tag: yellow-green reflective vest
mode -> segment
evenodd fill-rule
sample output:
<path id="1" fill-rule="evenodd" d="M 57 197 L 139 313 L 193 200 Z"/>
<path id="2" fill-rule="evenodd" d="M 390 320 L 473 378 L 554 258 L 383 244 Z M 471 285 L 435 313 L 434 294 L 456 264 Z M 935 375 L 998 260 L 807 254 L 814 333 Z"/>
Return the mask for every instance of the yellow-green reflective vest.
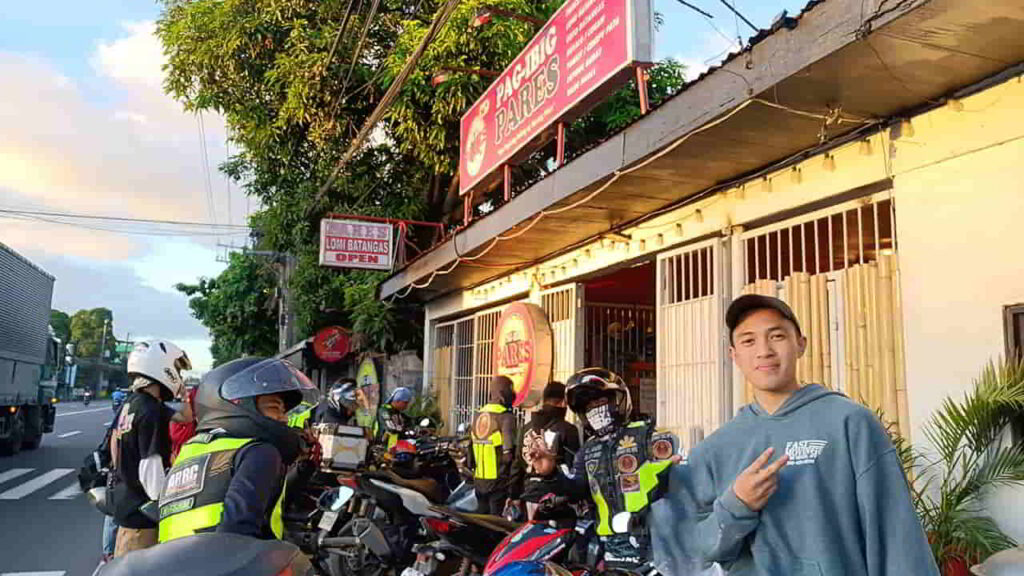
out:
<path id="1" fill-rule="evenodd" d="M 499 420 L 496 416 L 507 412 L 506 408 L 499 404 L 487 404 L 482 407 L 475 420 L 472 434 L 474 462 L 475 460 L 474 478 L 482 480 L 494 480 L 498 478 L 498 466 L 504 441 Z"/>
<path id="2" fill-rule="evenodd" d="M 390 404 L 383 404 L 380 409 L 373 425 L 373 437 L 379 440 L 383 440 L 386 444 L 386 449 L 389 451 L 396 445 L 400 438 L 400 434 L 384 430 L 383 438 L 379 438 L 382 424 L 381 420 L 391 416 L 395 410 Z"/>
<path id="3" fill-rule="evenodd" d="M 208 433 L 200 433 L 184 444 L 174 465 L 168 474 L 159 502 L 159 542 L 165 542 L 199 533 L 212 531 L 219 525 L 224 508 L 224 499 L 231 481 L 235 453 L 255 439 L 245 438 L 217 437 Z M 283 488 L 272 512 L 270 522 L 272 532 L 279 540 L 283 534 L 282 508 L 285 495 Z"/>
<path id="4" fill-rule="evenodd" d="M 288 413 L 288 426 L 294 428 L 303 429 L 314 412 L 316 405 L 304 401 Z"/>

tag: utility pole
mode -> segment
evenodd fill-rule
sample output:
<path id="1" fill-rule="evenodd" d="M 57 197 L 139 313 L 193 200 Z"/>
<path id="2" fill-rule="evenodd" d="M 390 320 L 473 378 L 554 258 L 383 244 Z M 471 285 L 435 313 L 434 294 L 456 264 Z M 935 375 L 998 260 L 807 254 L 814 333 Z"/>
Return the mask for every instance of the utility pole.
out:
<path id="1" fill-rule="evenodd" d="M 285 351 L 295 343 L 295 318 L 292 294 L 290 288 L 290 282 L 295 270 L 296 260 L 291 254 L 273 251 L 247 250 L 247 254 L 272 258 L 275 263 L 275 267 L 278 273 L 278 288 L 277 292 L 278 306 L 278 314 L 279 352 Z"/>
<path id="2" fill-rule="evenodd" d="M 295 341 L 295 318 L 292 294 L 290 288 L 290 283 L 295 267 L 295 258 L 288 253 L 282 253 L 278 261 L 279 271 L 279 352 L 283 352 L 292 346 Z"/>
<path id="3" fill-rule="evenodd" d="M 97 393 L 107 389 L 107 382 L 105 365 L 107 354 L 105 348 L 106 337 L 109 324 L 109 319 L 104 319 L 103 330 L 101 338 L 101 344 L 99 352 L 99 390 L 96 391 Z"/>

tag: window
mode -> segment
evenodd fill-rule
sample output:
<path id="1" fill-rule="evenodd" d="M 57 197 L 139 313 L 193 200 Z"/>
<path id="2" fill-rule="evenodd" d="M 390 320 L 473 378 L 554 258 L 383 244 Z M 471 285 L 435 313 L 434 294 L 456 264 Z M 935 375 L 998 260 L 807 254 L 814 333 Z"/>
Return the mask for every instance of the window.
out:
<path id="1" fill-rule="evenodd" d="M 1004 307 L 1004 322 L 1006 353 L 1006 358 L 1014 358 L 1019 360 L 1024 358 L 1024 303 Z M 1013 425 L 1013 437 L 1016 442 L 1024 442 L 1024 411 L 1020 412 L 1017 416 Z"/>

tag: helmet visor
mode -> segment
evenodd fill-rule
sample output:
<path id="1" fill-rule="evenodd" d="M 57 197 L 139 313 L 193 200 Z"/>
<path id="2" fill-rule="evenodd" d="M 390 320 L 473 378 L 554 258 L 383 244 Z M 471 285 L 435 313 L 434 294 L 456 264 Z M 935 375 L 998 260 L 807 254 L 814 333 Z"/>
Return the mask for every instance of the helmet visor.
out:
<path id="1" fill-rule="evenodd" d="M 312 382 L 301 372 L 286 360 L 268 359 L 251 366 L 228 378 L 221 386 L 221 395 L 225 400 L 232 401 L 270 394 L 283 393 L 298 393 L 304 397 L 308 394 L 316 395 L 317 391 Z"/>

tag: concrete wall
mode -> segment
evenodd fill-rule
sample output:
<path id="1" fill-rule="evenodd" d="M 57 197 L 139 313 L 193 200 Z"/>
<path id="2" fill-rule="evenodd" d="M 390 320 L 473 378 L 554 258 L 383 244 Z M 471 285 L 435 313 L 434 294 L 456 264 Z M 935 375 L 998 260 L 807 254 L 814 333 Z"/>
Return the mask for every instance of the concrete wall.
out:
<path id="1" fill-rule="evenodd" d="M 912 438 L 919 445 L 923 443 L 921 428 L 945 397 L 965 392 L 986 363 L 1004 355 L 1003 306 L 1024 302 L 1024 133 L 1024 85 L 1015 80 L 963 101 L 963 110 L 949 106 L 914 119 L 914 137 L 896 139 L 893 152 L 897 238 L 902 274 L 901 281 L 905 328 L 906 367 Z M 1024 488 L 993 494 L 989 511 L 1017 541 L 1024 541 Z"/>

